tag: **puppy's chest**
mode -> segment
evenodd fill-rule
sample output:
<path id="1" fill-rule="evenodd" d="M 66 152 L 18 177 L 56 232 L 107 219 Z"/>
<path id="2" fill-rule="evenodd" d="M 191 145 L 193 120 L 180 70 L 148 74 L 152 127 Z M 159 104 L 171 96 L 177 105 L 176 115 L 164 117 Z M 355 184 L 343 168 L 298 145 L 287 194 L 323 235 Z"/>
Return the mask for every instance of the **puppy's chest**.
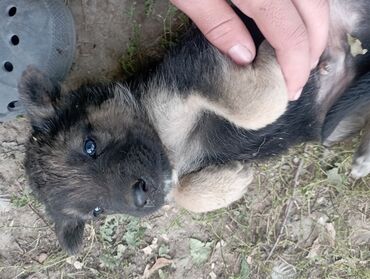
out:
<path id="1" fill-rule="evenodd" d="M 203 155 L 203 148 L 199 136 L 194 130 L 194 128 L 198 122 L 202 111 L 201 103 L 194 98 L 190 97 L 185 99 L 170 92 L 162 92 L 156 95 L 156 98 L 153 98 L 149 101 L 150 105 L 149 114 L 154 126 L 166 149 L 170 160 L 174 168 L 178 171 L 179 175 L 186 173 L 197 168 L 199 162 Z"/>

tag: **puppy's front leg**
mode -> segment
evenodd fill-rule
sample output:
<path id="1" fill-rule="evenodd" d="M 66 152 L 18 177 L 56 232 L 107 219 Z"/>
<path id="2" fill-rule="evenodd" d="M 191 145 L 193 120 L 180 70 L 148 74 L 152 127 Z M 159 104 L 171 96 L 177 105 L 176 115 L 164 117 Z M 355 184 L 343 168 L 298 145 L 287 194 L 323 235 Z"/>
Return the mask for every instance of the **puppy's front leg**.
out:
<path id="1" fill-rule="evenodd" d="M 180 179 L 179 184 L 174 188 L 170 194 L 170 199 L 172 198 L 176 203 L 178 205 L 190 211 L 197 212 L 206 212 L 225 207 L 238 200 L 244 195 L 253 178 L 253 173 L 252 169 L 249 165 L 238 162 L 232 162 L 225 165 L 211 166 L 205 168 L 197 172 L 191 173 Z"/>
<path id="2" fill-rule="evenodd" d="M 368 119 L 368 121 L 364 129 L 360 145 L 354 156 L 352 167 L 351 176 L 357 179 L 363 177 L 364 177 L 370 173 L 370 119 Z"/>
<path id="3" fill-rule="evenodd" d="M 278 119 L 285 111 L 288 103 L 288 96 L 286 91 L 286 87 L 283 75 L 275 57 L 274 51 L 270 45 L 265 41 L 260 46 L 256 60 L 253 64 L 243 67 L 238 66 L 228 60 L 224 60 L 223 67 L 223 75 L 222 82 L 221 97 L 215 101 L 208 102 L 208 109 L 225 118 L 236 125 L 246 129 L 259 129 L 264 127 Z"/>

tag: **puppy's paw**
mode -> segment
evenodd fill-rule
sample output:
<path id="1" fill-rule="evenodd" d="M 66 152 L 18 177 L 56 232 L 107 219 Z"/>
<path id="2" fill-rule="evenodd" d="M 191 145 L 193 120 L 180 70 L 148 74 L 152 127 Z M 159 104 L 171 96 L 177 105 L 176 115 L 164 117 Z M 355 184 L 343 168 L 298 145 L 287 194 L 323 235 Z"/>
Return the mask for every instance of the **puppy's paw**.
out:
<path id="1" fill-rule="evenodd" d="M 351 176 L 356 179 L 358 179 L 367 176 L 370 172 L 370 158 L 364 155 L 362 156 L 356 157 L 353 162 L 352 167 Z"/>
<path id="2" fill-rule="evenodd" d="M 252 182 L 253 176 L 253 172 L 250 165 L 237 162 L 233 162 L 226 165 L 216 166 L 212 166 L 205 168 L 198 172 L 190 174 L 181 179 L 179 185 L 173 189 L 172 196 L 176 203 L 180 206 L 190 211 L 197 212 L 206 212 L 225 207 L 238 200 L 246 193 L 248 185 Z"/>

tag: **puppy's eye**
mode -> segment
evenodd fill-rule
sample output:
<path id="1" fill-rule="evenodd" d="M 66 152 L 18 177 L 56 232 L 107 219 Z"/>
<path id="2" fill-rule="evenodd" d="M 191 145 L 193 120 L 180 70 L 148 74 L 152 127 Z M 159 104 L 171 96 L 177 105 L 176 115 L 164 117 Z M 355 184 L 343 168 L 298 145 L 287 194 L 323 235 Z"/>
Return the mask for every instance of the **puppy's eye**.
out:
<path id="1" fill-rule="evenodd" d="M 88 155 L 92 157 L 96 155 L 96 145 L 95 141 L 89 138 L 85 140 L 84 145 L 84 152 Z"/>
<path id="2" fill-rule="evenodd" d="M 93 212 L 93 216 L 96 217 L 97 217 L 101 214 L 102 214 L 104 210 L 100 207 L 95 207 L 97 208 L 94 208 Z"/>

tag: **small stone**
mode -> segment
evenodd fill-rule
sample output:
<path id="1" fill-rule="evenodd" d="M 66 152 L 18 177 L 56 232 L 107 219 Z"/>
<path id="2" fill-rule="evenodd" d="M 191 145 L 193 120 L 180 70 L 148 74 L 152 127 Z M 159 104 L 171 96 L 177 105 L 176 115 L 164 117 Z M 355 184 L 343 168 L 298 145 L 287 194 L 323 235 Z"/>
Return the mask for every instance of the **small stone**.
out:
<path id="1" fill-rule="evenodd" d="M 280 168 L 283 170 L 290 170 L 291 168 L 289 165 L 285 164 Z"/>
<path id="2" fill-rule="evenodd" d="M 80 269 L 82 269 L 83 265 L 84 264 L 78 261 L 75 261 L 73 265 L 74 265 L 75 268 L 79 270 Z"/>
<path id="3" fill-rule="evenodd" d="M 320 205 L 322 205 L 326 204 L 326 198 L 324 197 L 320 197 L 317 199 L 317 203 Z"/>
<path id="4" fill-rule="evenodd" d="M 42 253 L 37 257 L 37 261 L 41 264 L 48 258 L 48 255 L 46 253 Z"/>
<path id="5" fill-rule="evenodd" d="M 213 279 L 217 279 L 217 276 L 213 271 L 209 273 L 210 278 Z"/>
<path id="6" fill-rule="evenodd" d="M 5 198 L 1 198 L 0 196 L 0 214 L 3 213 L 9 212 L 11 209 L 11 204 L 10 199 Z"/>
<path id="7" fill-rule="evenodd" d="M 158 238 L 153 238 L 153 240 L 151 245 L 154 249 L 155 248 L 159 245 L 157 244 L 158 242 Z"/>
<path id="8" fill-rule="evenodd" d="M 151 255 L 153 250 L 150 246 L 148 246 L 142 249 L 142 251 L 143 251 L 145 255 Z"/>

